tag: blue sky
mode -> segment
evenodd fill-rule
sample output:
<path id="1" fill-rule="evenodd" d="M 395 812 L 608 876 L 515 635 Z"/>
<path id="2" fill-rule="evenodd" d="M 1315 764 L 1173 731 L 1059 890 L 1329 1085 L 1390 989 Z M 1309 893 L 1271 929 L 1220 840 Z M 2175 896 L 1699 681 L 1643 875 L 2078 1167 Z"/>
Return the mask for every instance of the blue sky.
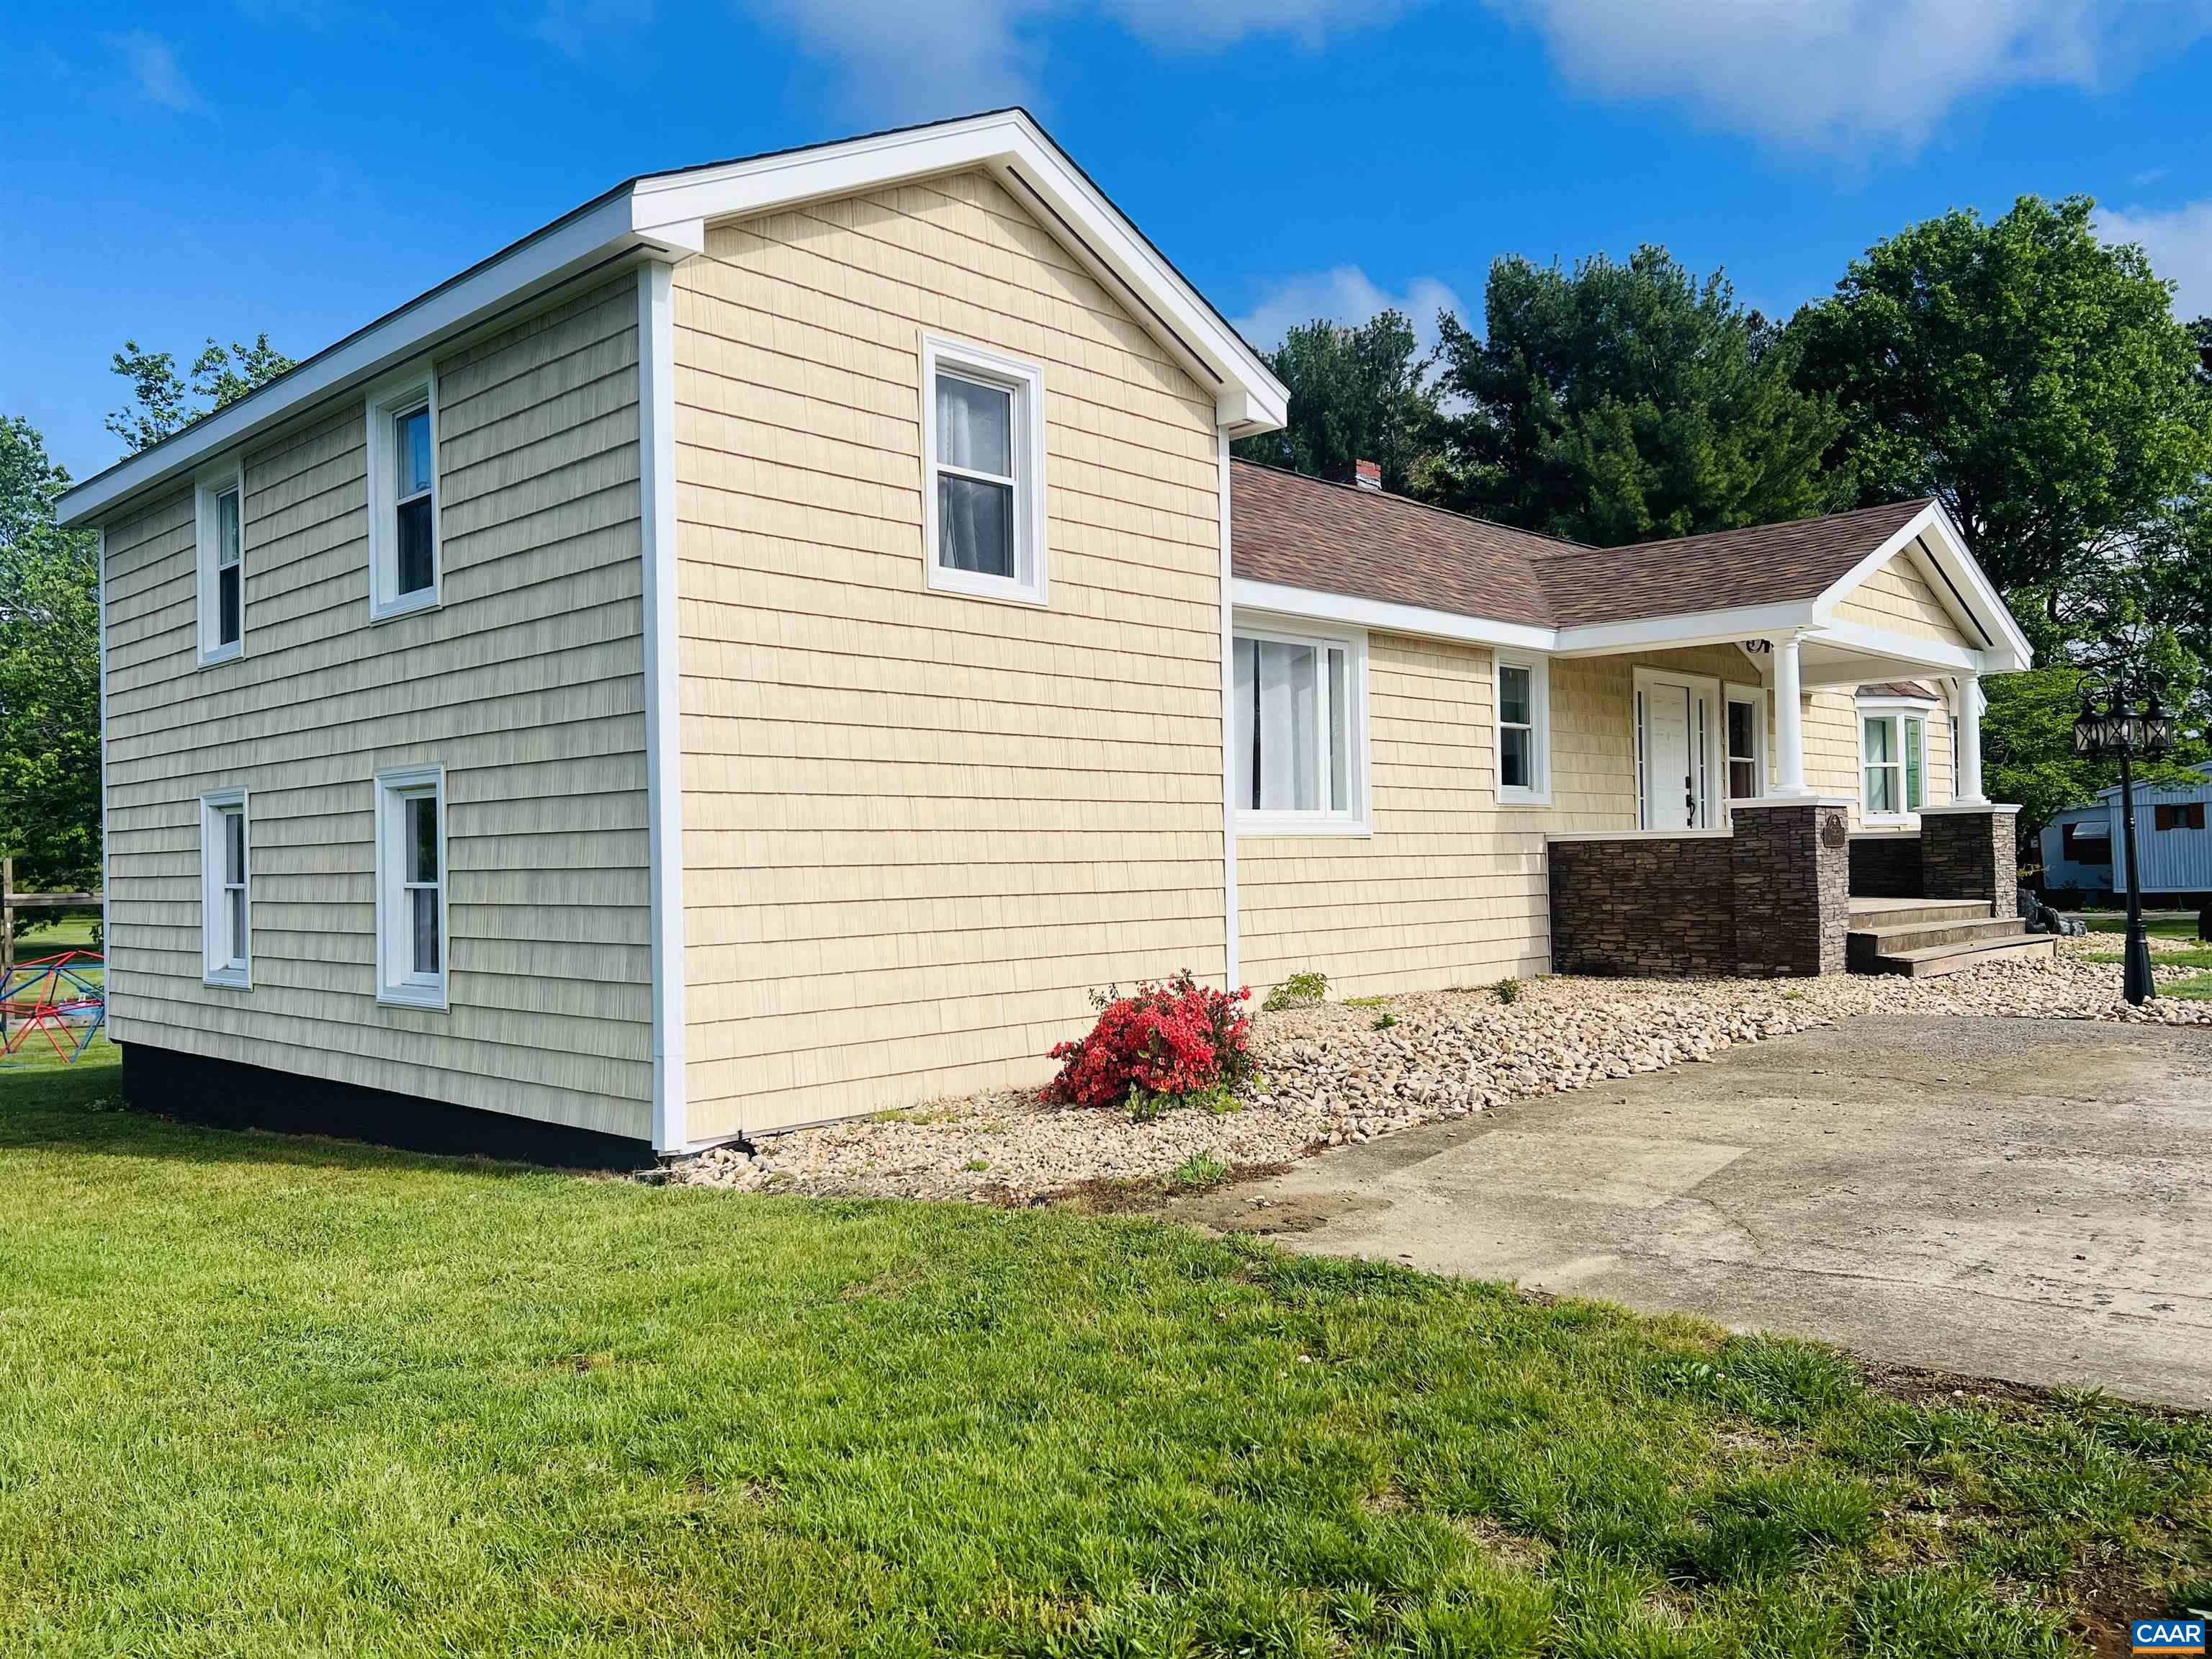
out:
<path id="1" fill-rule="evenodd" d="M 341 0 L 210 0 L 210 3 L 41 9 L 12 24 L 0 82 L 0 413 L 27 414 L 80 477 L 119 453 L 101 421 L 123 389 L 105 365 L 126 335 L 188 358 L 205 337 L 270 336 L 301 357 L 629 174 L 1012 102 L 1025 103 L 1189 276 L 1262 343 L 1315 313 L 1356 319 L 1383 302 L 1479 312 L 1485 270 L 1504 252 L 1547 260 L 1661 241 L 1699 270 L 1724 264 L 1746 300 L 1779 313 L 1829 289 L 1852 254 L 1909 222 L 1960 204 L 2000 212 L 2020 192 L 2094 194 L 2109 232 L 2143 240 L 2189 314 L 2212 310 L 2212 0 L 501 0 L 484 8 Z"/>

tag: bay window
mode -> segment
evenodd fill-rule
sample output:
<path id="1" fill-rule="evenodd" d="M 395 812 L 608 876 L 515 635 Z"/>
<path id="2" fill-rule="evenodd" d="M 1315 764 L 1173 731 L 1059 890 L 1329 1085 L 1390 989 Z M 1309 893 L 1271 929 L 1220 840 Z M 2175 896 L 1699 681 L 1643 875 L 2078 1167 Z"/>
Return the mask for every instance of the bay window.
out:
<path id="1" fill-rule="evenodd" d="M 1358 635 L 1329 637 L 1238 626 L 1232 643 L 1231 803 L 1246 827 L 1288 832 L 1356 833 L 1364 830 L 1364 641 Z"/>
<path id="2" fill-rule="evenodd" d="M 1862 724 L 1863 814 L 1868 820 L 1900 818 L 1919 811 L 1925 804 L 1926 720 L 1924 714 L 1897 709 L 1868 713 L 1862 705 Z"/>

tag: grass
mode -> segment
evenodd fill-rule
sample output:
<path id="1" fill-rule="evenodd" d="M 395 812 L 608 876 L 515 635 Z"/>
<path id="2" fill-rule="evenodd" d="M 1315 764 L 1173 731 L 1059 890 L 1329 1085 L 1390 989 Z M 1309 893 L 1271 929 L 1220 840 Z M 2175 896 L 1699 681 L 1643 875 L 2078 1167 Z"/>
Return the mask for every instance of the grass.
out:
<path id="1" fill-rule="evenodd" d="M 2073 1619 L 2151 1615 L 2212 1588 L 2212 1425 L 2102 1400 L 1885 1393 L 1829 1350 L 1357 1262 L 1293 1258 L 1261 1243 L 1061 1212 L 735 1196 L 177 1126 L 118 1110 L 112 1049 L 76 1070 L 17 1062 L 0 1079 L 0 1628 L 9 1652 L 189 1656 L 490 1654 L 1546 1655 L 1550 1659 L 2035 1656 L 2074 1651 Z"/>
<path id="2" fill-rule="evenodd" d="M 2166 915 L 2145 916 L 2145 931 L 2147 935 L 2183 939 L 2197 939 L 2196 919 L 2193 915 Z M 2083 919 L 2089 932 L 2094 933 L 2125 933 L 2126 920 L 2124 913 L 2084 913 Z"/>
<path id="3" fill-rule="evenodd" d="M 2212 973 L 2197 977 L 2159 987 L 2158 994 L 2190 1000 L 2212 1001 Z"/>
<path id="4" fill-rule="evenodd" d="M 2153 954 L 2154 965 L 2164 967 L 2184 967 L 2212 969 L 2212 946 L 2203 949 L 2180 951 L 2161 951 Z M 2122 951 L 2085 952 L 2086 959 L 2092 962 L 2117 964 L 2125 961 Z"/>

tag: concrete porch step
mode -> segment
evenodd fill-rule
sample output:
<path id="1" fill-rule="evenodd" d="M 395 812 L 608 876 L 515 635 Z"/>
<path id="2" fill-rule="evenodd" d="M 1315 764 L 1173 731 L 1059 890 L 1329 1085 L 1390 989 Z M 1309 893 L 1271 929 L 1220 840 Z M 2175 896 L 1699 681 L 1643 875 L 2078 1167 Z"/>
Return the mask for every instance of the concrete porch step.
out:
<path id="1" fill-rule="evenodd" d="M 1986 919 L 1992 915 L 1993 905 L 1986 901 L 1852 897 L 1850 902 L 1850 927 L 1855 931 L 1874 931 L 1910 925 Z"/>
<path id="2" fill-rule="evenodd" d="M 1863 960 L 1942 946 L 1996 943 L 2024 933 L 2024 924 L 2016 917 L 1995 918 L 1985 915 L 1972 917 L 1891 922 L 1869 928 L 1854 928 L 1847 934 L 1847 951 L 1851 967 L 1857 968 Z"/>
<path id="3" fill-rule="evenodd" d="M 1993 962 L 2045 959 L 2056 955 L 2057 939 L 2046 935 L 2023 934 L 1978 943 L 1948 944 L 1872 956 L 1864 968 L 1852 962 L 1853 971 L 1923 977 L 1948 975 Z"/>

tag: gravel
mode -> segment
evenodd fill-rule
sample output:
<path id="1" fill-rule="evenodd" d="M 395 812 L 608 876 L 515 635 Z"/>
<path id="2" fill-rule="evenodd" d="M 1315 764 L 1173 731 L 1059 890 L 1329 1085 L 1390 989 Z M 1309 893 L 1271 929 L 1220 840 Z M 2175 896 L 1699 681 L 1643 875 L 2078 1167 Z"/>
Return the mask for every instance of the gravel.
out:
<path id="1" fill-rule="evenodd" d="M 1168 1182 L 1196 1159 L 1236 1167 L 1274 1165 L 1437 1120 L 1463 1117 L 1517 1097 L 1568 1090 L 1711 1057 L 1734 1044 L 1767 1039 L 1868 1012 L 2016 1016 L 2212 1025 L 2212 1002 L 2159 998 L 2139 1011 L 2120 1000 L 2120 967 L 2087 960 L 2090 952 L 2117 951 L 2116 937 L 2063 940 L 2050 961 L 1991 963 L 1959 975 L 1924 980 L 1850 975 L 1798 981 L 1547 979 L 1520 982 L 1518 998 L 1506 1004 L 1493 985 L 1254 1015 L 1258 1082 L 1243 1109 L 1224 1115 L 1184 1109 L 1139 1125 L 1118 1112 L 1043 1105 L 1030 1091 L 982 1095 L 762 1138 L 757 1148 L 714 1148 L 670 1170 L 662 1179 L 746 1190 L 1032 1202 L 1092 1182 Z M 2157 966 L 2160 983 L 2196 976 L 2188 968 Z M 2154 953 L 2192 947 L 2154 939 Z"/>

